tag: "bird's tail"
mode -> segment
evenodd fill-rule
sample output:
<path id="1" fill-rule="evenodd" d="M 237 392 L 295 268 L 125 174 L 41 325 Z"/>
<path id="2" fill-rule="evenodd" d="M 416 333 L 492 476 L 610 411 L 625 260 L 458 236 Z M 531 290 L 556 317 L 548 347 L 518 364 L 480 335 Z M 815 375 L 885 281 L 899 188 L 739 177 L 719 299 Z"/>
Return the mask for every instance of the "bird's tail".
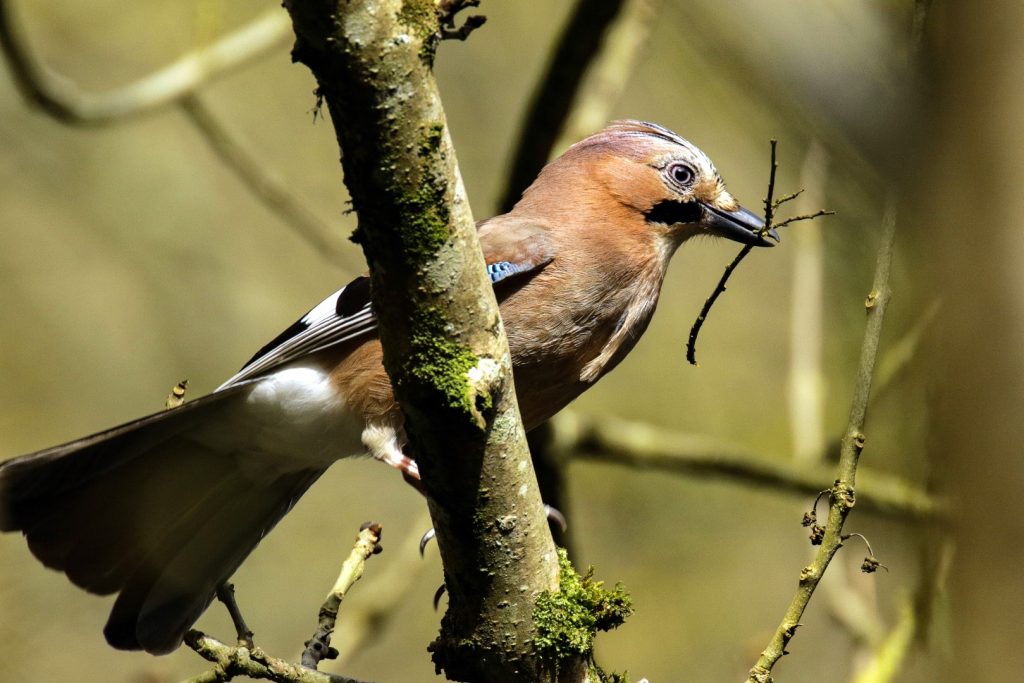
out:
<path id="1" fill-rule="evenodd" d="M 208 606 L 218 586 L 228 578 L 264 536 L 324 470 L 320 469 L 281 472 L 259 471 L 239 466 L 240 453 L 226 445 L 212 446 L 194 436 L 232 406 L 240 390 L 229 389 L 61 446 L 0 463 L 0 531 L 22 531 L 34 555 L 49 567 L 63 571 L 73 583 L 95 594 L 118 594 L 104 632 L 109 644 L 120 649 L 142 649 L 155 654 L 170 652 L 179 646 L 185 633 Z"/>

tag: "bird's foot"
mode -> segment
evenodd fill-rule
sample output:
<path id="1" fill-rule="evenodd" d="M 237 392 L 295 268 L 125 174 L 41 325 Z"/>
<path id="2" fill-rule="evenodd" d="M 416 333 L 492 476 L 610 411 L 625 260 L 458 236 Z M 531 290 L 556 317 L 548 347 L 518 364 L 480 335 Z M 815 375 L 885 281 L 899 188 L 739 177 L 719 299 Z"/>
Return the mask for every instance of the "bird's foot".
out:
<path id="1" fill-rule="evenodd" d="M 560 530 L 565 533 L 568 527 L 566 518 L 562 512 L 552 506 L 545 504 L 544 507 L 548 521 L 557 525 Z M 425 553 L 425 549 L 431 540 L 435 538 L 436 532 L 433 527 L 425 532 L 421 538 L 419 544 L 419 550 L 422 557 Z M 438 593 L 439 598 L 441 593 Z"/>

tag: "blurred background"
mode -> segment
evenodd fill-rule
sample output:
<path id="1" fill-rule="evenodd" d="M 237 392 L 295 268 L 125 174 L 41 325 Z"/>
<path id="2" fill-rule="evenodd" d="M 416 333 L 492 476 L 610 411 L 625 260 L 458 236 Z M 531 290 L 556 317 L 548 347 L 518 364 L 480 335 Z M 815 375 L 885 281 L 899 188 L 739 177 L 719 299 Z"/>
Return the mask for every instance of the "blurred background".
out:
<path id="1" fill-rule="evenodd" d="M 683 358 L 689 327 L 737 246 L 717 240 L 688 243 L 677 254 L 652 326 L 629 359 L 570 408 L 576 416 L 640 421 L 758 462 L 819 474 L 826 489 L 849 409 L 884 208 L 891 202 L 897 220 L 892 302 L 885 325 L 862 465 L 874 476 L 953 503 L 952 525 L 855 509 L 846 530 L 864 533 L 888 573 L 860 574 L 865 549 L 852 540 L 833 563 L 776 672 L 778 681 L 1016 681 L 1024 664 L 1019 638 L 1024 595 L 1017 500 L 1024 481 L 1021 459 L 1022 244 L 1015 234 L 1024 216 L 1024 98 L 1018 80 L 1024 61 L 1024 8 L 1017 3 L 807 0 L 632 0 L 625 3 L 584 86 L 561 147 L 615 118 L 643 118 L 670 127 L 706 150 L 743 204 L 759 209 L 767 182 L 769 138 L 779 139 L 779 192 L 806 188 L 792 212 L 834 209 L 838 215 L 785 228 L 781 247 L 755 253 L 738 269 L 700 336 L 697 368 Z M 160 409 L 171 386 L 187 376 L 192 397 L 211 391 L 271 337 L 362 269 L 330 122 L 314 118 L 313 77 L 289 59 L 290 40 L 271 29 L 267 48 L 243 65 L 207 79 L 189 98 L 103 124 L 69 125 L 30 105 L 17 89 L 9 62 L 0 68 L 0 459 L 34 451 Z M 598 638 L 598 663 L 657 681 L 741 681 L 780 620 L 812 551 L 799 521 L 814 496 L 717 476 L 691 477 L 576 458 L 566 465 L 569 517 L 576 563 L 631 589 L 637 612 L 621 630 Z M 263 649 L 294 661 L 361 521 L 382 522 L 385 548 L 345 603 L 335 643 L 343 657 L 327 669 L 378 682 L 434 680 L 426 647 L 438 629 L 430 598 L 442 578 L 435 548 L 416 560 L 415 540 L 429 524 L 422 499 L 390 469 L 361 459 L 335 465 L 253 554 L 234 578 L 240 603 Z M 284 11 L 271 1 L 211 0 L 149 2 L 2 0 L 6 24 L 42 63 L 87 92 L 101 93 L 132 82 L 257 21 L 276 27 Z M 480 8 L 489 21 L 465 43 L 443 43 L 435 65 L 465 182 L 478 220 L 497 212 L 524 117 L 574 3 L 491 2 Z M 206 663 L 188 649 L 160 658 L 110 650 L 100 633 L 112 600 L 85 594 L 37 563 L 18 536 L 0 536 L 0 680 L 175 681 L 203 671 Z M 231 623 L 216 604 L 198 626 L 230 641 Z M 928 11 L 915 58 L 915 8 Z"/>

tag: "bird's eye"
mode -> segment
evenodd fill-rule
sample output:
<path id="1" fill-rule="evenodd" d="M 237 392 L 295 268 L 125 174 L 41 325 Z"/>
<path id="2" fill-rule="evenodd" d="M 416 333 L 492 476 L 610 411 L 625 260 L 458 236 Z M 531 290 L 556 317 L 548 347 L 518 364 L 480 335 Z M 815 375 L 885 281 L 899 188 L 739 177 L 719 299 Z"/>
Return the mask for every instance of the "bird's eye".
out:
<path id="1" fill-rule="evenodd" d="M 695 176 L 695 172 L 689 165 L 682 163 L 677 163 L 671 165 L 668 169 L 668 174 L 674 183 L 681 185 L 687 185 L 693 182 Z"/>

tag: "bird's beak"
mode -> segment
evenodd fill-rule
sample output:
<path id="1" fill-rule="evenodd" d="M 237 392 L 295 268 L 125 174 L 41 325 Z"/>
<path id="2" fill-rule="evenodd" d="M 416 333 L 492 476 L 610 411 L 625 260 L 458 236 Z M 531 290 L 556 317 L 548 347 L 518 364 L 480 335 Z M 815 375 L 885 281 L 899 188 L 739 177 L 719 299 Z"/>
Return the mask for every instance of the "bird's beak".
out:
<path id="1" fill-rule="evenodd" d="M 699 202 L 703 212 L 702 224 L 710 230 L 721 236 L 741 243 L 764 247 L 771 247 L 780 240 L 778 233 L 773 229 L 763 232 L 764 222 L 758 215 L 742 207 L 735 211 L 725 211 L 703 202 Z M 770 241 L 765 237 L 773 238 L 774 242 Z"/>

